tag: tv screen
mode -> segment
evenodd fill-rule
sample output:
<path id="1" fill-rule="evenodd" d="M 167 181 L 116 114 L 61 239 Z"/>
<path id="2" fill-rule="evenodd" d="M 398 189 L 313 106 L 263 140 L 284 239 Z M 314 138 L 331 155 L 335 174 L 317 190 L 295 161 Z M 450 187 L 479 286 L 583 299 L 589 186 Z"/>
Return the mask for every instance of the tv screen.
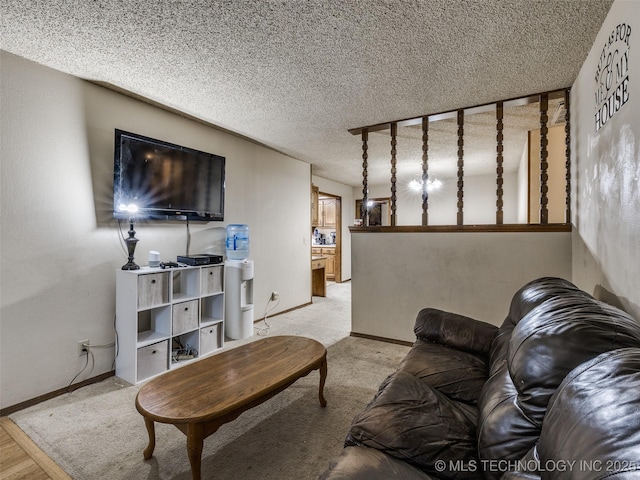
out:
<path id="1" fill-rule="evenodd" d="M 202 221 L 224 221 L 225 171 L 225 158 L 220 156 L 115 129 L 114 181 L 114 218 L 125 218 L 130 217 L 130 206 L 135 206 L 138 218 L 163 219 L 179 219 L 184 218 Z"/>

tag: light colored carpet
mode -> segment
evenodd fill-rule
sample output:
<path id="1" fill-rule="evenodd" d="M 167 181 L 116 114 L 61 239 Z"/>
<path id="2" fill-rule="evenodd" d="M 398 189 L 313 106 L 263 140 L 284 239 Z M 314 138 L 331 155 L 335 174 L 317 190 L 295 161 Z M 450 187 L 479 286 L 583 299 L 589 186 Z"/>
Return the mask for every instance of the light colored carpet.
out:
<path id="1" fill-rule="evenodd" d="M 313 372 L 265 403 L 244 413 L 236 420 L 223 426 L 205 441 L 202 459 L 203 478 L 220 480 L 241 479 L 279 480 L 288 479 L 315 479 L 341 451 L 347 429 L 354 416 L 371 398 L 384 378 L 396 369 L 409 347 L 348 336 L 350 328 L 350 283 L 330 285 L 327 298 L 315 297 L 312 305 L 267 320 L 271 327 L 268 335 L 302 335 L 321 341 L 328 349 L 328 377 L 324 392 L 328 402 L 327 408 L 320 408 L 317 396 L 319 373 Z M 186 451 L 186 436 L 171 425 L 156 424 L 156 447 L 153 458 L 144 462 L 142 454 L 148 440 L 143 420 L 133 405 L 138 388 L 113 377 L 100 383 L 83 388 L 11 415 L 11 419 L 31 437 L 41 449 L 77 480 L 108 479 L 191 479 L 191 473 Z M 225 350 L 262 337 L 256 335 L 246 340 L 225 342 Z M 265 327 L 263 321 L 256 326 Z"/>

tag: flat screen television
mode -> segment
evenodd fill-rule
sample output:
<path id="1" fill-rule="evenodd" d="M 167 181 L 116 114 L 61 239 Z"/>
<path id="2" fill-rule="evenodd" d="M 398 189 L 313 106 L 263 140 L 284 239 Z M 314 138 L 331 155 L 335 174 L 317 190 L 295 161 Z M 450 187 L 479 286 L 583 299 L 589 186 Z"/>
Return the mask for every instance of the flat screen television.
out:
<path id="1" fill-rule="evenodd" d="M 136 209 L 136 218 L 161 219 L 186 219 L 200 221 L 224 221 L 225 173 L 225 158 L 214 154 L 204 152 L 116 129 L 115 133 L 114 176 L 114 218 L 126 218 L 130 217 L 131 205 Z"/>

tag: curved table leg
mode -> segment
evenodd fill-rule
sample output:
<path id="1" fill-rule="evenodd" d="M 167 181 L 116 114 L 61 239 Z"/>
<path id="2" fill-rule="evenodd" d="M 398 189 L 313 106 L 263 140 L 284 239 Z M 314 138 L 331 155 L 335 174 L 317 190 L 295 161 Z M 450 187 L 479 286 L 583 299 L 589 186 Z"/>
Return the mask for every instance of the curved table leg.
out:
<path id="1" fill-rule="evenodd" d="M 192 472 L 192 476 L 193 480 L 201 480 L 201 458 L 203 447 L 204 433 L 202 424 L 188 424 L 187 429 L 187 450 Z"/>
<path id="2" fill-rule="evenodd" d="M 323 391 L 327 375 L 327 362 L 326 355 L 320 366 L 320 375 L 319 396 L 319 400 L 322 407 L 326 407 L 327 403 L 323 393 Z"/>
<path id="3" fill-rule="evenodd" d="M 155 447 L 155 430 L 154 421 L 144 416 L 144 419 L 148 434 L 149 438 L 149 444 L 143 452 L 144 459 L 147 460 L 151 458 L 153 454 Z"/>

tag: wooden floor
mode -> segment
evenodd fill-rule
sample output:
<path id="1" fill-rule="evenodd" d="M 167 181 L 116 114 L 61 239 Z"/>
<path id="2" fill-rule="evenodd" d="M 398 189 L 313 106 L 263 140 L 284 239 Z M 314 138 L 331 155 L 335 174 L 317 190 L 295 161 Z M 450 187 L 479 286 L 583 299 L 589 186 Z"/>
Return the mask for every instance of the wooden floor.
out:
<path id="1" fill-rule="evenodd" d="M 34 442 L 7 417 L 1 417 L 0 422 L 0 480 L 72 480 L 66 473 L 37 447 Z"/>

